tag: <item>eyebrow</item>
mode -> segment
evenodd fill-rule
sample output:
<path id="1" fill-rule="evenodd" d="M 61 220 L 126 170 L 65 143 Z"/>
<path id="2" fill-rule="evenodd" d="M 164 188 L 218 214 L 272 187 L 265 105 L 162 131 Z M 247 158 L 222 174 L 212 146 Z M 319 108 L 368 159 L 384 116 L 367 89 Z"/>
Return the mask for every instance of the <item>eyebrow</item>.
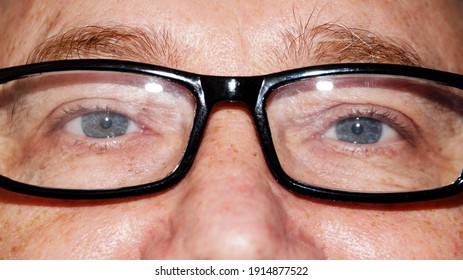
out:
<path id="1" fill-rule="evenodd" d="M 282 64 L 288 67 L 295 64 L 302 64 L 303 67 L 308 60 L 312 64 L 343 63 L 378 63 L 397 64 L 415 66 L 423 66 L 422 60 L 414 49 L 408 44 L 404 42 L 390 38 L 383 37 L 373 32 L 358 28 L 352 28 L 336 23 L 327 23 L 312 27 L 309 23 L 310 20 L 305 23 L 297 20 L 295 25 L 284 29 L 279 33 L 283 40 L 283 47 L 273 51 L 274 64 Z"/>
<path id="2" fill-rule="evenodd" d="M 121 25 L 113 26 L 101 26 L 93 25 L 83 27 L 73 28 L 65 32 L 49 38 L 36 47 L 30 54 L 28 58 L 28 63 L 81 58 L 93 58 L 122 59 L 174 67 L 178 65 L 182 58 L 181 54 L 176 47 L 177 45 L 169 32 L 165 29 L 157 31 L 144 28 L 138 28 Z"/>
<path id="3" fill-rule="evenodd" d="M 338 24 L 328 23 L 312 27 L 307 23 L 297 22 L 296 24 L 283 30 L 280 34 L 283 41 L 283 47 L 272 50 L 266 62 L 279 68 L 287 69 L 319 64 L 353 62 L 387 63 L 418 66 L 422 65 L 421 60 L 415 51 L 405 43 L 382 37 L 370 31 L 348 27 Z M 170 33 L 164 29 L 159 31 L 122 25 L 112 26 L 93 26 L 77 27 L 47 39 L 35 48 L 28 57 L 28 63 L 57 60 L 83 58 L 101 58 L 130 60 L 177 68 L 185 58 L 179 50 L 179 42 L 175 41 Z"/>

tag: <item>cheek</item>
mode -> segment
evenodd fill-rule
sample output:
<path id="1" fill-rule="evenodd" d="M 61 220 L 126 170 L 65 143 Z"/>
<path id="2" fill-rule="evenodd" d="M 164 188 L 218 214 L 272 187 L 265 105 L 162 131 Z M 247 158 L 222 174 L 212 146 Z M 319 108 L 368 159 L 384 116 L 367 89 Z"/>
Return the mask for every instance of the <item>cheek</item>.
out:
<path id="1" fill-rule="evenodd" d="M 142 215 L 148 211 L 136 203 L 127 203 L 101 206 L 91 205 L 79 205 L 75 207 L 47 207 L 27 205 L 0 205 L 0 223 L 2 227 L 0 233 L 0 259 L 135 259 L 139 257 L 139 247 L 145 238 L 162 240 L 167 227 L 163 205 L 152 204 L 151 215 Z M 156 224 L 159 227 L 151 227 Z"/>
<path id="2" fill-rule="evenodd" d="M 348 248 L 345 255 L 350 258 L 385 259 L 451 259 L 461 257 L 462 242 L 459 236 L 459 232 L 462 225 L 458 226 L 444 222 L 438 216 L 446 217 L 443 215 L 433 215 L 433 213 L 374 213 L 358 214 L 357 217 L 347 222 L 333 223 L 328 225 L 331 240 L 336 240 L 338 246 Z"/>
<path id="3" fill-rule="evenodd" d="M 293 216 L 298 216 L 296 228 L 300 234 L 299 239 L 309 240 L 316 243 L 317 247 L 323 248 L 325 256 L 329 259 L 461 259 L 463 255 L 463 222 L 461 218 L 462 210 L 458 208 L 452 209 L 395 211 L 383 211 L 356 209 L 306 203 L 306 208 L 300 203 L 300 209 L 304 209 Z"/>

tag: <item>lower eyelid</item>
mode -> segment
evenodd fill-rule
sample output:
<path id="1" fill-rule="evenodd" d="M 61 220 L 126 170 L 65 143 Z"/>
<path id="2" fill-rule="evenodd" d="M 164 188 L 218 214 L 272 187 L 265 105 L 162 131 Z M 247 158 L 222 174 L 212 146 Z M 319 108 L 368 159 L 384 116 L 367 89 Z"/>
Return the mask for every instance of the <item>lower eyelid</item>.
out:
<path id="1" fill-rule="evenodd" d="M 385 144 L 381 143 L 371 144 L 366 145 L 352 144 L 347 142 L 343 142 L 330 140 L 330 143 L 324 142 L 325 145 L 330 146 L 333 151 L 340 153 L 348 153 L 355 156 L 369 157 L 370 156 L 386 156 L 390 157 L 399 155 L 405 146 L 403 146 L 407 143 L 395 142 Z"/>
<path id="2" fill-rule="evenodd" d="M 114 151 L 127 151 L 144 146 L 146 142 L 155 143 L 158 139 L 155 133 L 148 134 L 142 132 L 138 133 L 129 133 L 122 136 L 111 138 L 93 138 L 82 135 L 77 135 L 66 131 L 57 131 L 52 135 L 54 144 L 56 146 L 78 154 L 83 153 L 92 152 L 98 154 Z"/>

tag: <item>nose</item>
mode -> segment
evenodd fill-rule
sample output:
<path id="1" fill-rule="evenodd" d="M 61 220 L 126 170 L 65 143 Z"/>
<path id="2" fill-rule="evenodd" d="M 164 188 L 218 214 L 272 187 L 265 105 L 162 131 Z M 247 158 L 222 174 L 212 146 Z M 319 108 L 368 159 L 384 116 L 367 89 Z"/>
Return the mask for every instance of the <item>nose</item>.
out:
<path id="1" fill-rule="evenodd" d="M 266 167 L 249 114 L 244 109 L 221 106 L 219 110 L 214 110 L 209 121 L 201 146 L 192 169 L 186 177 L 174 190 L 181 193 L 171 214 L 171 236 L 163 248 L 167 248 L 164 257 L 173 259 L 178 258 L 205 259 L 257 259 L 292 258 L 298 256 L 291 256 L 296 250 L 288 238 L 288 218 L 279 194 L 283 191 L 274 180 Z"/>

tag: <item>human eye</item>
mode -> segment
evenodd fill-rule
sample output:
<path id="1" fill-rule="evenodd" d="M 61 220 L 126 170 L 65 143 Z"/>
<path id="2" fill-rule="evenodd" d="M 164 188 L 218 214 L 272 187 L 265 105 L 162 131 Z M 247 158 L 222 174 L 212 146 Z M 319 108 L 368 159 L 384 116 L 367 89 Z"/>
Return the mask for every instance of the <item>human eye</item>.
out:
<path id="1" fill-rule="evenodd" d="M 408 154 L 418 156 L 423 147 L 423 132 L 418 128 L 418 124 L 412 119 L 402 112 L 398 108 L 388 107 L 378 104 L 371 104 L 344 102 L 337 105 L 325 108 L 318 116 L 321 120 L 319 121 L 317 126 L 311 126 L 305 129 L 302 137 L 309 137 L 302 142 L 310 146 L 319 143 L 327 154 L 333 157 L 345 157 L 350 159 L 364 162 L 376 160 L 375 165 L 379 162 L 392 157 L 404 157 Z"/>
<path id="2" fill-rule="evenodd" d="M 163 179 L 175 170 L 181 159 L 186 148 L 193 123 L 195 108 L 195 100 L 190 90 L 177 83 L 155 77 L 124 73 L 81 71 L 82 72 L 54 73 L 31 77 L 7 89 L 23 97 L 10 106 L 8 119 L 10 129 L 5 138 L 11 142 L 11 150 L 16 152 L 14 157 L 0 159 L 7 163 L 1 175 L 20 182 L 52 188 L 75 189 L 113 189 L 153 182 Z"/>
<path id="3" fill-rule="evenodd" d="M 314 151 L 321 157 L 330 157 L 337 160 L 342 159 L 366 162 L 371 161 L 376 165 L 375 158 L 379 162 L 386 158 L 400 155 L 404 156 L 408 153 L 416 153 L 419 148 L 420 134 L 414 122 L 409 117 L 396 109 L 378 104 L 359 102 L 352 102 L 328 100 L 326 104 L 315 107 L 311 106 L 311 111 L 295 111 L 290 119 L 286 119 L 285 138 L 291 137 L 292 150 L 300 156 L 301 160 L 314 160 L 314 155 L 309 154 Z"/>
<path id="4" fill-rule="evenodd" d="M 360 117 L 348 117 L 335 122 L 335 124 L 329 128 L 325 135 L 326 138 L 354 144 L 373 144 L 396 140 L 399 136 L 398 132 L 382 121 L 371 117 Z"/>
<path id="5" fill-rule="evenodd" d="M 404 78 L 348 76 L 349 77 L 336 77 L 331 80 L 333 87 L 328 91 L 317 89 L 317 80 L 307 80 L 284 86 L 272 92 L 266 103 L 266 108 L 272 139 L 281 166 L 290 177 L 302 183 L 349 191 L 376 192 L 392 192 L 436 188 L 450 183 L 457 178 L 461 171 L 463 152 L 458 143 L 463 140 L 463 116 L 454 108 L 445 108 L 435 101 L 436 95 L 448 93 L 449 89 L 443 86 L 430 85 L 424 82 Z M 422 96 L 424 92 L 433 94 L 433 98 L 426 98 Z"/>
<path id="6" fill-rule="evenodd" d="M 141 130 L 135 122 L 125 115 L 107 109 L 105 110 L 87 112 L 79 116 L 74 118 L 65 124 L 63 128 L 64 130 L 73 134 L 90 138 L 110 138 L 121 137 L 127 134 L 134 133 Z"/>

